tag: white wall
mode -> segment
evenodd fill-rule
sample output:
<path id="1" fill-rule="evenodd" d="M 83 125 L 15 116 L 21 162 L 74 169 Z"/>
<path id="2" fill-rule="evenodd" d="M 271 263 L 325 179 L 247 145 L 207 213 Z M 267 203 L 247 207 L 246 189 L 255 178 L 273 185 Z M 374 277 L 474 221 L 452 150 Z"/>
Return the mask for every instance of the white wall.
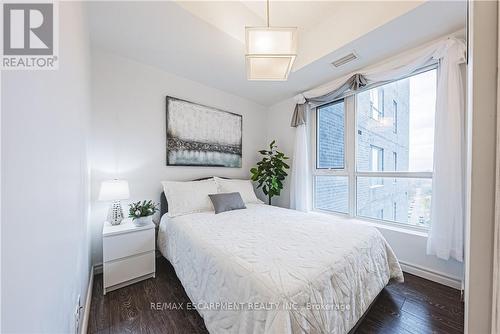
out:
<path id="1" fill-rule="evenodd" d="M 92 53 L 92 98 L 93 102 L 91 158 L 92 166 L 92 204 L 91 221 L 93 233 L 93 261 L 95 265 L 102 262 L 102 223 L 105 218 L 109 203 L 97 202 L 100 183 L 105 179 L 122 178 L 129 181 L 131 199 L 122 203 L 126 212 L 126 204 L 133 200 L 150 199 L 158 202 L 161 191 L 160 180 L 187 180 L 214 175 L 241 178 L 249 178 L 249 169 L 257 162 L 258 152 L 266 143 L 265 108 L 244 99 L 165 72 L 129 59 L 116 56 L 101 50 L 94 49 Z M 243 155 L 242 168 L 166 167 L 166 130 L 165 99 L 168 95 L 207 105 L 243 115 Z"/>
<path id="2" fill-rule="evenodd" d="M 459 281 L 463 278 L 463 264 L 454 260 L 446 261 L 441 260 L 433 256 L 426 255 L 426 246 L 427 238 L 425 234 L 419 233 L 408 232 L 397 229 L 379 227 L 379 229 L 394 250 L 401 263 L 405 265 L 404 270 L 417 274 L 422 275 L 418 270 L 423 270 L 429 279 L 440 280 L 441 283 L 447 284 L 451 284 L 455 287 L 460 287 Z M 295 104 L 293 98 L 281 102 L 269 108 L 269 114 L 267 120 L 268 125 L 267 135 L 268 141 L 275 138 L 279 147 L 293 159 L 294 135 L 294 129 L 290 127 L 290 123 Z M 285 207 L 289 207 L 289 177 L 284 190 L 279 198 L 273 200 L 273 204 Z"/>
<path id="3" fill-rule="evenodd" d="M 268 125 L 267 130 L 267 141 L 276 140 L 279 150 L 281 151 L 291 158 L 289 165 L 292 166 L 294 145 L 295 131 L 290 125 L 293 112 L 295 106 L 294 99 L 290 98 L 274 105 L 269 108 L 267 114 L 266 121 Z M 285 181 L 283 191 L 279 197 L 273 197 L 273 205 L 275 205 L 288 208 L 290 203 L 290 192 L 289 194 L 291 170 L 287 170 L 288 176 Z"/>
<path id="4" fill-rule="evenodd" d="M 85 301 L 87 287 L 90 271 L 89 235 L 87 227 L 88 199 L 87 132 L 90 115 L 89 62 L 88 32 L 81 4 L 60 2 L 60 68 L 55 71 L 3 71 L 2 76 L 1 152 L 2 176 L 2 213 L 1 254 L 2 294 L 1 298 L 2 333 L 66 333 L 74 331 L 74 314 L 78 294 Z"/>
<path id="5" fill-rule="evenodd" d="M 468 168 L 470 187 L 470 205 L 468 209 L 469 219 L 467 226 L 466 241 L 466 286 L 465 333 L 495 333 L 491 329 L 491 310 L 492 302 L 494 235 L 495 203 L 495 170 L 497 125 L 497 89 L 498 71 L 497 67 L 498 57 L 498 2 L 488 1 L 470 1 L 469 6 L 469 19 L 468 23 L 469 35 L 468 116 L 471 121 L 468 130 L 472 140 L 469 144 L 469 153 L 471 157 Z"/>

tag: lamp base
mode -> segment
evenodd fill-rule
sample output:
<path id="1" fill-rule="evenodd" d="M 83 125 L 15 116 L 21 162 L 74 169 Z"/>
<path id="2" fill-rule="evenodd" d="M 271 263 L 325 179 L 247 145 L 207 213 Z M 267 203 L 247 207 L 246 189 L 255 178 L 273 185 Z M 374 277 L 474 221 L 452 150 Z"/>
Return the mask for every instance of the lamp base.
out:
<path id="1" fill-rule="evenodd" d="M 107 221 L 112 225 L 119 225 L 122 221 L 124 218 L 123 212 L 120 201 L 118 200 L 119 201 L 114 201 L 111 205 L 108 212 Z"/>

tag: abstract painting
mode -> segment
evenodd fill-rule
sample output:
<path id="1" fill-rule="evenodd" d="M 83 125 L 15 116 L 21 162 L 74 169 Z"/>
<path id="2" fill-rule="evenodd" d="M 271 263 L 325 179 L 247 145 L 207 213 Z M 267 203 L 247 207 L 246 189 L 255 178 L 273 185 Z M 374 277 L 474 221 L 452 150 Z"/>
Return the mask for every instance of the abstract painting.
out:
<path id="1" fill-rule="evenodd" d="M 233 167 L 240 168 L 242 159 L 242 116 L 237 114 L 167 96 L 166 102 L 167 138 L 167 166 L 196 166 L 219 167 Z"/>

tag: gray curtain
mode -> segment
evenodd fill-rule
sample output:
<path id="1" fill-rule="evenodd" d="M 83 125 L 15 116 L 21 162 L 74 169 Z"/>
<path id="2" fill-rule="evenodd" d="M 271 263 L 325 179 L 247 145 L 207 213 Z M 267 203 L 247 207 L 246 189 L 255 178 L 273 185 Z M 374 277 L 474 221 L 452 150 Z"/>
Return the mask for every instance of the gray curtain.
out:
<path id="1" fill-rule="evenodd" d="M 341 86 L 335 90 L 324 95 L 312 98 L 306 99 L 306 103 L 322 104 L 330 102 L 343 95 L 348 91 L 355 91 L 367 85 L 367 80 L 363 75 L 359 74 L 354 74 Z M 295 107 L 291 122 L 291 127 L 296 127 L 306 123 L 305 104 L 297 104 Z"/>

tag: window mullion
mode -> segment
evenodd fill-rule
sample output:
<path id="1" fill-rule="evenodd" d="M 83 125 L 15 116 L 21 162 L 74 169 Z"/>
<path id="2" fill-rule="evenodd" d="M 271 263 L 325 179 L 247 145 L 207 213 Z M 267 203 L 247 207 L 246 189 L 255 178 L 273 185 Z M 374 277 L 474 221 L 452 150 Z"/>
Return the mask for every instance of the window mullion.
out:
<path id="1" fill-rule="evenodd" d="M 351 95 L 345 99 L 346 105 L 345 103 L 346 123 L 345 127 L 346 129 L 346 167 L 348 176 L 349 198 L 348 202 L 349 210 L 349 216 L 353 218 L 356 214 L 356 177 L 355 173 L 356 167 L 355 159 L 356 137 L 355 104 L 355 95 Z"/>
<path id="2" fill-rule="evenodd" d="M 380 172 L 374 171 L 376 172 L 366 171 L 368 172 L 357 172 L 356 175 L 362 177 L 371 177 L 394 178 L 424 178 L 430 179 L 434 176 L 432 172 L 390 172 L 392 171 L 386 172 L 384 171 Z"/>

